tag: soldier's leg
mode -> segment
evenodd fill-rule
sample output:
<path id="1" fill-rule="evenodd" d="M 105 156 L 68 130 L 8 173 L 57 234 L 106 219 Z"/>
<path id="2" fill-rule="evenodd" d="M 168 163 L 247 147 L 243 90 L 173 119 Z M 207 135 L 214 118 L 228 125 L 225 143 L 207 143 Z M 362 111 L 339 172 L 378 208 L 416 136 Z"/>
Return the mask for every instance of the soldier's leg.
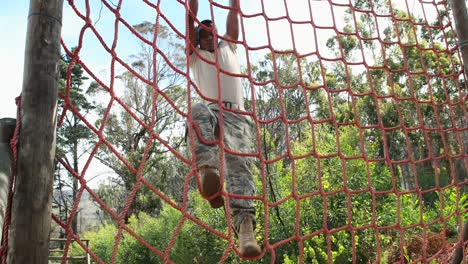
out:
<path id="1" fill-rule="evenodd" d="M 195 155 L 196 163 L 200 178 L 200 190 L 202 194 L 210 203 L 211 207 L 216 208 L 222 207 L 224 205 L 224 201 L 220 193 L 222 189 L 222 185 L 219 178 L 219 174 L 218 170 L 220 162 L 219 161 L 219 145 L 214 142 L 218 139 L 218 119 L 215 112 L 214 112 L 204 104 L 198 104 L 192 107 L 192 116 L 194 123 L 192 127 L 191 127 L 194 133 Z"/>
<path id="2" fill-rule="evenodd" d="M 225 151 L 226 177 L 226 188 L 229 193 L 238 195 L 251 196 L 255 195 L 255 187 L 251 170 L 252 162 L 253 158 L 247 156 L 230 154 Z M 225 147 L 240 153 L 250 154 L 253 152 L 252 131 L 252 123 L 249 117 L 225 111 L 224 114 L 224 139 Z M 250 216 L 255 224 L 255 212 L 254 201 L 248 197 L 240 198 L 236 198 L 230 197 L 230 207 L 233 218 L 233 226 L 237 232 L 244 218 Z"/>
<path id="3" fill-rule="evenodd" d="M 251 196 L 255 195 L 255 188 L 252 175 L 250 169 L 250 165 L 249 158 L 226 154 L 226 188 L 228 193 L 231 194 L 246 196 Z M 255 227 L 255 213 L 254 200 L 247 197 L 239 198 L 230 197 L 229 202 L 231 213 L 233 226 L 236 232 L 238 232 L 242 222 L 246 217 L 250 217 L 254 222 Z"/>
<path id="4" fill-rule="evenodd" d="M 214 143 L 217 139 L 215 132 L 218 126 L 218 119 L 214 112 L 204 104 L 197 104 L 192 107 L 192 118 L 194 122 L 191 128 L 194 134 L 195 154 L 196 164 L 198 168 L 205 166 L 216 168 L 218 168 L 219 164 L 219 145 Z"/>
<path id="5" fill-rule="evenodd" d="M 240 254 L 244 257 L 255 257 L 261 255 L 261 248 L 256 240 L 254 230 L 256 225 L 254 200 L 248 197 L 255 195 L 255 186 L 251 170 L 251 165 L 252 158 L 247 156 L 226 153 L 225 156 L 227 171 L 227 175 L 226 180 L 228 193 L 245 196 L 235 198 L 230 196 L 229 203 L 231 211 L 233 227 L 238 237 Z M 248 117 L 228 112 L 224 112 L 224 141 L 226 147 L 242 154 L 250 154 L 253 152 L 252 131 L 252 123 Z"/>

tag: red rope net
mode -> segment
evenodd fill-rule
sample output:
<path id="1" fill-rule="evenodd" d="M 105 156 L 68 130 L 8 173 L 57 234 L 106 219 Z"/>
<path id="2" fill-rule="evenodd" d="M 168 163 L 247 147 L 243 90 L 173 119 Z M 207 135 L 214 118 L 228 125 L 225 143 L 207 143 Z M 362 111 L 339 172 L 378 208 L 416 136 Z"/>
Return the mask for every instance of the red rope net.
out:
<path id="1" fill-rule="evenodd" d="M 235 153 L 220 142 L 221 154 L 249 155 L 256 160 L 256 185 L 257 235 L 263 250 L 258 262 L 283 263 L 374 263 L 449 261 L 456 247 L 463 242 L 461 232 L 467 213 L 466 195 L 468 132 L 466 118 L 466 83 L 455 33 L 446 2 L 426 1 L 283 1 L 242 1 L 239 14 L 241 35 L 237 53 L 243 67 L 242 78 L 247 111 L 239 113 L 253 117 L 255 125 L 256 153 Z M 97 263 L 141 263 L 136 255 L 145 252 L 156 262 L 179 263 L 206 262 L 206 252 L 217 251 L 215 262 L 237 263 L 239 252 L 231 225 L 230 208 L 226 207 L 226 213 L 209 209 L 196 190 L 199 179 L 195 165 L 193 141 L 197 135 L 189 130 L 184 144 L 185 124 L 192 124 L 191 108 L 201 95 L 190 74 L 185 46 L 188 41 L 185 29 L 188 4 L 180 1 L 111 2 L 69 1 L 65 9 L 62 45 L 65 54 L 64 81 L 61 97 L 56 182 L 62 182 L 64 175 L 71 175 L 70 192 L 59 192 L 65 185 L 58 186 L 56 197 L 66 194 L 74 198 L 66 204 L 61 204 L 53 215 L 54 226 L 65 240 L 63 244 L 62 263 L 81 249 Z M 88 201 L 93 201 L 102 220 L 113 225 L 106 255 L 100 248 L 98 227 L 81 229 L 77 227 Z M 213 20 L 222 33 L 228 6 L 226 1 L 200 3 L 199 18 L 203 15 Z M 154 232 L 165 237 L 165 244 L 154 242 L 142 227 L 144 218 Z M 110 180 L 99 186 L 93 177 L 104 173 Z M 88 246 L 84 241 L 85 231 L 96 231 Z M 199 255 L 181 256 L 183 251 L 198 250 Z M 168 220 L 158 225 L 157 219 L 169 219 L 175 215 L 175 223 Z M 223 190 L 225 199 L 238 197 Z M 125 251 L 130 244 L 136 248 Z M 207 244 L 196 245 L 182 241 Z M 140 212 L 150 215 L 147 219 Z"/>

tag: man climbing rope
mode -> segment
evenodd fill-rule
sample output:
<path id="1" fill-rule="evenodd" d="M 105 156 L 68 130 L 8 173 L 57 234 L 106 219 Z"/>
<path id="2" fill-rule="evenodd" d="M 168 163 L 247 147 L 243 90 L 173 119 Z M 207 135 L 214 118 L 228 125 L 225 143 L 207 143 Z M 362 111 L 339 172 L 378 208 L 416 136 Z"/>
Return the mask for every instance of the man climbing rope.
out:
<path id="1" fill-rule="evenodd" d="M 236 41 L 239 35 L 238 15 L 239 5 L 238 0 L 230 0 L 230 10 L 227 17 L 226 33 L 219 43 L 215 43 L 216 29 L 211 20 L 203 20 L 196 27 L 194 23 L 198 10 L 198 0 L 189 0 L 188 30 L 189 38 L 188 50 L 190 54 L 190 67 L 196 83 L 206 103 L 194 105 L 192 109 L 192 117 L 195 124 L 191 127 L 195 135 L 195 148 L 196 162 L 200 178 L 200 190 L 202 194 L 209 202 L 212 208 L 218 208 L 224 206 L 224 200 L 221 194 L 223 184 L 220 179 L 220 164 L 219 145 L 212 143 L 220 138 L 220 126 L 223 130 L 223 142 L 226 149 L 241 153 L 252 153 L 252 122 L 249 116 L 233 112 L 232 110 L 244 111 L 243 97 L 240 77 L 231 76 L 231 74 L 240 74 L 240 68 L 236 53 Z M 250 169 L 251 163 L 250 158 L 225 152 L 225 162 L 224 171 L 227 193 L 241 196 L 229 197 L 229 207 L 231 211 L 233 227 L 238 237 L 240 252 L 243 257 L 254 257 L 260 255 L 261 249 L 254 236 L 255 222 L 255 211 L 253 200 L 242 196 L 251 196 L 255 194 L 255 187 Z M 223 107 L 222 116 L 223 123 L 220 123 L 220 107 Z M 222 103 L 218 103 L 218 96 L 220 96 Z"/>

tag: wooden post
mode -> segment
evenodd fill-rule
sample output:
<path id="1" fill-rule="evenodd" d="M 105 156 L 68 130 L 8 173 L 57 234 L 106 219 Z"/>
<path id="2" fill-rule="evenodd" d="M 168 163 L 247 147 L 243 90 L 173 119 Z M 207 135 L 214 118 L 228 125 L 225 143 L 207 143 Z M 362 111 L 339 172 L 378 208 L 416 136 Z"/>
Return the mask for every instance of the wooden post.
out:
<path id="1" fill-rule="evenodd" d="M 460 244 L 456 249 L 451 262 L 453 264 L 460 264 L 463 259 L 463 248 Z M 468 240 L 468 219 L 466 219 L 462 230 L 463 231 L 462 235 L 463 239 L 463 242 Z"/>
<path id="2" fill-rule="evenodd" d="M 465 0 L 450 0 L 449 3 L 452 10 L 456 28 L 458 38 L 465 72 L 465 76 L 468 77 L 468 16 L 467 5 Z M 464 258 L 463 253 L 463 249 L 462 245 L 468 240 L 468 217 L 465 221 L 462 231 L 462 238 L 460 243 L 464 242 L 458 246 L 453 256 L 451 263 L 456 264 L 461 263 Z"/>
<path id="3" fill-rule="evenodd" d="M 49 245 L 49 234 L 51 222 L 51 206 L 54 170 L 53 161 L 55 154 L 56 120 L 60 51 L 61 26 L 63 5 L 63 0 L 30 0 L 27 35 L 26 40 L 23 86 L 21 100 L 21 124 L 19 137 L 17 171 L 12 208 L 12 220 L 10 231 L 7 263 L 31 263 L 44 264 L 48 263 Z"/>
<path id="4" fill-rule="evenodd" d="M 3 235 L 3 227 L 5 215 L 8 199 L 8 193 L 10 185 L 10 181 L 13 157 L 10 146 L 10 141 L 13 136 L 14 130 L 16 126 L 16 119 L 10 118 L 2 118 L 0 121 L 0 237 L 4 236 Z"/>
<path id="5" fill-rule="evenodd" d="M 462 53 L 462 57 L 465 73 L 468 78 L 468 14 L 466 0 L 450 0 L 449 3 L 452 10 L 454 19 L 461 52 Z"/>

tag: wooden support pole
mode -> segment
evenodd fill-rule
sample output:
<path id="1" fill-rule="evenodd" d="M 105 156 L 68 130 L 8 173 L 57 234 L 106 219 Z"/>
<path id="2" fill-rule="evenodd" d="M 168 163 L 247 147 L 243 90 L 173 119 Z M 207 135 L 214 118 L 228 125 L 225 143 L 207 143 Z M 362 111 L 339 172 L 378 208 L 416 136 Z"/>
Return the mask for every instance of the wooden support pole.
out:
<path id="1" fill-rule="evenodd" d="M 12 220 L 10 231 L 7 263 L 27 263 L 44 264 L 48 263 L 49 245 L 49 235 L 51 223 L 51 207 L 54 172 L 53 162 L 55 154 L 56 120 L 60 51 L 61 26 L 63 5 L 63 0 L 30 0 L 26 41 L 23 86 L 21 100 L 21 124 L 19 138 L 17 166 L 17 170 L 12 207 Z"/>
<path id="2" fill-rule="evenodd" d="M 466 0 L 450 0 L 449 3 L 452 10 L 454 19 L 462 57 L 465 74 L 466 77 L 468 77 L 468 16 L 467 5 Z M 461 263 L 464 258 L 463 255 L 463 248 L 461 243 L 457 248 L 452 259 L 451 263 L 456 264 Z M 468 217 L 465 221 L 462 231 L 462 238 L 461 242 L 465 243 L 468 239 Z"/>
<path id="3" fill-rule="evenodd" d="M 10 141 L 13 136 L 16 125 L 16 119 L 10 118 L 2 118 L 0 121 L 0 237 L 4 236 L 3 235 L 3 227 L 5 216 L 8 200 L 8 195 L 10 184 L 11 173 L 13 156 L 10 146 Z"/>
<path id="4" fill-rule="evenodd" d="M 449 3 L 452 10 L 459 42 L 464 67 L 465 75 L 468 79 L 468 17 L 467 4 L 466 0 L 450 0 Z"/>
<path id="5" fill-rule="evenodd" d="M 462 262 L 463 258 L 463 248 L 460 244 L 456 249 L 451 262 L 453 264 L 458 264 Z M 468 240 L 468 219 L 466 219 L 462 230 L 463 232 L 462 237 L 464 242 Z"/>

